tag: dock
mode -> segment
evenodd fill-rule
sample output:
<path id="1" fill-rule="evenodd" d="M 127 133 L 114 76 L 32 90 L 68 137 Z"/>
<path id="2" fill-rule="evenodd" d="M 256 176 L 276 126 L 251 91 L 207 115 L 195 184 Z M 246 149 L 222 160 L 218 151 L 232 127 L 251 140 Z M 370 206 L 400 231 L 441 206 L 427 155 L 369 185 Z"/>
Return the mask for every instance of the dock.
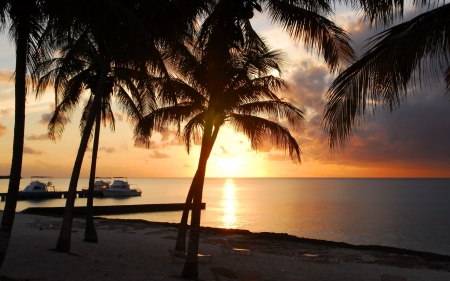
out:
<path id="1" fill-rule="evenodd" d="M 38 192 L 22 192 L 22 191 L 18 193 L 18 200 L 35 199 L 56 199 L 67 198 L 68 192 L 69 191 L 60 191 Z M 88 191 L 86 190 L 82 190 L 80 191 L 76 191 L 76 195 L 78 198 L 82 198 L 87 197 Z M 103 195 L 102 191 L 94 191 L 94 197 L 103 197 Z M 0 193 L 0 198 L 2 202 L 5 201 L 6 197 L 7 197 L 7 193 Z"/>
<path id="2" fill-rule="evenodd" d="M 168 203 L 164 204 L 151 204 L 129 205 L 98 206 L 93 206 L 93 216 L 106 215 L 111 215 L 124 214 L 135 213 L 158 212 L 179 211 L 183 210 L 186 204 L 184 203 Z M 65 207 L 30 207 L 20 212 L 26 214 L 47 215 L 63 215 Z M 84 216 L 86 213 L 86 207 L 82 206 L 75 206 L 74 209 L 74 216 Z M 202 210 L 206 208 L 206 203 L 201 203 L 201 208 Z M 192 210 L 193 204 L 189 204 L 189 209 Z"/>

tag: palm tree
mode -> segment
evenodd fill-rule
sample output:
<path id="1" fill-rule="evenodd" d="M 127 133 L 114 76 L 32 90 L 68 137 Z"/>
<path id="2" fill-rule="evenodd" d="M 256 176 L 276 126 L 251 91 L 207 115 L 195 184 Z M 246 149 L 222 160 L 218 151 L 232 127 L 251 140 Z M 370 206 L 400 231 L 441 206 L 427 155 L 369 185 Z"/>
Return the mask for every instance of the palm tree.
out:
<path id="1" fill-rule="evenodd" d="M 450 92 L 450 29 L 450 4 L 446 4 L 384 31 L 373 37 L 369 41 L 370 49 L 357 61 L 337 77 L 329 89 L 326 97 L 327 102 L 322 121 L 329 138 L 330 147 L 334 148 L 337 144 L 344 145 L 345 141 L 349 139 L 355 127 L 360 124 L 367 107 L 371 105 L 375 107 L 379 104 L 384 105 L 392 111 L 400 105 L 400 101 L 410 92 L 413 92 L 418 80 L 421 85 L 427 84 L 421 80 L 434 80 L 443 74 L 447 89 Z"/>
<path id="2" fill-rule="evenodd" d="M 168 105 L 153 110 L 145 119 L 145 125 L 159 131 L 171 124 L 178 126 L 178 132 L 182 137 L 189 153 L 193 141 L 201 139 L 202 143 L 198 167 L 190 187 L 190 192 L 193 196 L 193 204 L 188 255 L 182 277 L 197 278 L 197 262 L 198 242 L 200 226 L 200 205 L 207 162 L 221 127 L 226 123 L 233 127 L 236 131 L 244 133 L 249 139 L 253 149 L 257 150 L 262 147 L 263 141 L 267 139 L 286 150 L 294 161 L 300 161 L 300 148 L 286 127 L 264 118 L 283 119 L 295 128 L 301 128 L 303 121 L 303 113 L 291 104 L 277 97 L 275 93 L 285 87 L 284 81 L 270 74 L 273 70 L 280 72 L 283 62 L 281 53 L 268 49 L 262 40 L 258 37 L 256 41 L 249 41 L 240 48 L 232 50 L 230 59 L 226 62 L 224 72 L 224 86 L 219 93 L 211 94 L 208 76 L 208 62 L 205 57 L 202 45 L 190 46 L 185 50 L 183 59 L 177 54 L 168 54 L 168 60 L 176 62 L 177 76 L 172 76 L 168 79 L 162 78 L 158 95 L 160 102 Z M 211 104 L 214 97 L 220 99 L 220 103 Z M 179 124 L 186 122 L 182 133 Z"/>
<path id="3" fill-rule="evenodd" d="M 209 90 L 212 96 L 210 103 L 214 107 L 216 103 L 222 102 L 222 98 L 216 97 L 215 93 L 221 91 L 225 84 L 224 66 L 230 58 L 230 49 L 243 45 L 245 41 L 250 41 L 257 46 L 262 44 L 252 26 L 250 20 L 253 16 L 255 10 L 262 12 L 263 8 L 258 3 L 264 4 L 265 9 L 273 22 L 282 24 L 287 32 L 296 40 L 303 40 L 306 46 L 312 49 L 317 49 L 318 53 L 324 56 L 325 60 L 330 67 L 331 71 L 337 71 L 342 63 L 347 63 L 353 61 L 354 53 L 349 44 L 350 39 L 347 34 L 324 16 L 333 12 L 326 2 L 294 1 L 245 1 L 223 0 L 217 1 L 213 10 L 204 21 L 199 36 L 199 44 L 204 45 L 203 51 L 208 70 Z M 185 250 L 185 232 L 188 216 L 188 209 L 186 208 L 183 213 L 176 246 L 176 250 Z M 192 203 L 193 191 L 190 189 L 185 204 Z"/>
<path id="4" fill-rule="evenodd" d="M 181 0 L 165 1 L 162 5 L 160 1 L 152 1 L 98 0 L 93 3 L 89 0 L 74 1 L 67 4 L 52 0 L 61 5 L 67 18 L 65 28 L 59 29 L 57 34 L 53 35 L 56 43 L 67 35 L 70 39 L 72 31 L 88 30 L 99 46 L 101 56 L 97 59 L 100 66 L 100 75 L 92 104 L 93 109 L 99 107 L 101 92 L 102 94 L 112 66 L 127 65 L 139 69 L 143 72 L 147 71 L 165 75 L 165 69 L 158 52 L 156 45 L 163 47 L 172 42 L 174 37 L 180 39 L 189 34 L 195 24 L 195 18 L 207 10 L 210 0 L 201 0 L 185 1 Z M 85 150 L 94 121 L 96 110 L 91 110 L 86 120 L 86 129 L 83 134 L 71 178 L 62 227 L 56 247 L 58 251 L 70 251 L 71 226 L 73 217 L 73 209 L 76 192 L 76 187 Z M 148 140 L 135 135 L 137 141 L 145 146 L 149 145 Z M 155 18 L 162 19 L 162 23 L 154 22 Z"/>
<path id="5" fill-rule="evenodd" d="M 106 121 L 109 121 L 111 131 L 115 131 L 115 120 L 111 105 L 112 92 L 103 97 L 100 109 L 97 113 L 95 123 L 92 152 L 91 163 L 86 210 L 86 224 L 84 241 L 94 243 L 98 243 L 98 238 L 93 219 L 93 206 L 97 159 L 98 150 L 100 135 L 100 125 L 103 121 L 104 126 L 106 126 Z M 92 91 L 91 93 L 91 97 L 83 112 L 80 126 L 81 132 L 83 132 L 85 123 L 93 100 Z"/>
<path id="6" fill-rule="evenodd" d="M 139 64 L 117 63 L 110 66 L 107 77 L 103 77 L 103 93 L 96 92 L 101 78 L 102 66 L 98 64 L 101 60 L 101 44 L 95 43 L 95 37 L 85 30 L 76 38 L 72 36 L 60 50 L 60 57 L 54 58 L 41 62 L 37 67 L 33 75 L 38 80 L 36 88 L 37 95 L 41 95 L 49 84 L 55 84 L 55 101 L 56 107 L 48 128 L 50 137 L 55 140 L 61 136 L 73 110 L 78 106 L 85 90 L 90 91 L 91 95 L 89 101 L 83 111 L 80 127 L 82 137 L 86 135 L 88 140 L 91 135 L 92 125 L 88 128 L 89 117 L 94 113 L 96 124 L 90 182 L 90 193 L 93 192 L 93 183 L 95 176 L 96 157 L 98 144 L 100 122 L 108 120 L 111 125 L 111 129 L 114 130 L 114 116 L 111 109 L 111 102 L 114 95 L 122 110 L 126 113 L 131 124 L 137 123 L 141 116 L 152 101 L 152 89 L 147 71 L 144 67 L 139 68 Z M 96 242 L 97 240 L 92 218 L 92 194 L 89 195 L 88 202 L 88 212 L 85 236 L 85 241 Z M 139 140 L 144 144 L 149 144 L 149 135 L 140 136 Z M 100 96 L 101 106 L 96 108 L 94 104 L 98 94 Z"/>
<path id="7" fill-rule="evenodd" d="M 9 185 L 0 228 L 0 267 L 2 266 L 8 246 L 14 221 L 21 176 L 24 142 L 25 120 L 25 111 L 27 87 L 26 80 L 27 67 L 32 66 L 37 54 L 36 41 L 39 36 L 42 29 L 42 24 L 45 18 L 41 11 L 41 5 L 40 1 L 30 0 L 2 0 L 0 3 L 0 29 L 3 30 L 8 28 L 10 37 L 13 41 L 16 47 L 15 91 L 15 110 L 14 133 L 12 156 Z"/>

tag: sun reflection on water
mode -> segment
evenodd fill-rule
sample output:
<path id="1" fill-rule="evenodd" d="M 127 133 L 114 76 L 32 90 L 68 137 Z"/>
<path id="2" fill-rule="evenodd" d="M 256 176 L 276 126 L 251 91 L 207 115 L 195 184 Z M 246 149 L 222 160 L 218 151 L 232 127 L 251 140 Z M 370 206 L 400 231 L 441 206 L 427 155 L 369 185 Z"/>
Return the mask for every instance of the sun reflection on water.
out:
<path id="1" fill-rule="evenodd" d="M 236 228 L 236 211 L 237 203 L 235 194 L 236 188 L 233 179 L 226 179 L 223 189 L 223 193 L 221 202 L 221 206 L 223 210 L 223 215 L 221 219 L 221 223 L 223 228 Z"/>

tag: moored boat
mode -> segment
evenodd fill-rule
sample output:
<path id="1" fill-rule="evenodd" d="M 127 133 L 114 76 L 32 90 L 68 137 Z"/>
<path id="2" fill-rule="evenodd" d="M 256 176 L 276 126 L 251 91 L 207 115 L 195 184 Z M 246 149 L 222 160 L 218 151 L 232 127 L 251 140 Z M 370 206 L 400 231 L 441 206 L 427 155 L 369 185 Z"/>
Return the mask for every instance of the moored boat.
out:
<path id="1" fill-rule="evenodd" d="M 32 176 L 30 184 L 26 186 L 23 190 L 19 191 L 18 197 L 19 199 L 40 198 L 61 198 L 61 192 L 57 191 L 51 181 L 51 177 L 47 176 Z"/>
<path id="2" fill-rule="evenodd" d="M 104 198 L 105 197 L 113 197 L 134 196 L 141 196 L 142 191 L 138 188 L 137 187 L 133 188 L 131 186 L 133 185 L 130 185 L 125 177 L 114 177 L 114 180 L 110 187 L 103 190 L 102 190 Z"/>
<path id="3" fill-rule="evenodd" d="M 47 176 L 31 176 L 31 181 L 29 185 L 25 187 L 25 189 L 19 192 L 35 192 L 39 193 L 44 192 L 52 192 L 56 191 L 51 181 L 50 182 L 51 177 Z"/>
<path id="4" fill-rule="evenodd" d="M 110 188 L 111 182 L 112 177 L 95 177 L 94 188 L 94 192 L 101 192 L 108 188 Z M 82 190 L 84 191 L 88 191 L 88 188 L 83 188 Z"/>

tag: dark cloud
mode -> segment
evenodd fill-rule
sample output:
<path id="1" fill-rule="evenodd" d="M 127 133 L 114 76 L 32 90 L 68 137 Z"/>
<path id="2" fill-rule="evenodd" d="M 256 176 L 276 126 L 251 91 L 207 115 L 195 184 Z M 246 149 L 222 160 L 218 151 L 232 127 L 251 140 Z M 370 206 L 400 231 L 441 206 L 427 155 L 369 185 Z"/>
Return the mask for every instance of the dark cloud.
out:
<path id="1" fill-rule="evenodd" d="M 167 154 L 163 153 L 162 153 L 157 150 L 153 150 L 149 155 L 150 158 L 158 159 L 169 158 L 171 157 Z"/>
<path id="2" fill-rule="evenodd" d="M 373 166 L 382 167 L 417 169 L 450 169 L 450 146 L 448 142 L 450 135 L 450 105 L 448 96 L 444 97 L 445 90 L 442 85 L 426 88 L 409 94 L 408 99 L 401 102 L 401 106 L 392 113 L 382 108 L 378 108 L 376 116 L 370 114 L 370 109 L 364 120 L 344 149 L 334 154 L 330 153 L 326 135 L 320 124 L 325 103 L 323 97 L 334 78 L 329 72 L 326 66 L 309 60 L 295 62 L 286 78 L 290 87 L 284 94 L 289 100 L 306 113 L 305 131 L 291 131 L 302 149 L 302 161 L 317 160 L 322 163 L 369 167 Z M 356 19 L 349 18 L 345 28 L 349 30 L 355 43 L 354 48 L 360 56 L 368 50 L 364 47 L 369 37 L 379 33 L 382 29 L 371 29 L 363 25 Z M 284 159 L 273 149 L 267 158 L 271 160 Z M 410 14 L 405 18 L 412 18 Z"/>
<path id="3" fill-rule="evenodd" d="M 55 105 L 53 104 L 51 104 L 50 107 L 50 113 L 43 113 L 38 121 L 38 123 L 43 125 L 48 126 L 49 123 L 53 115 L 55 109 Z"/>
<path id="4" fill-rule="evenodd" d="M 53 113 L 44 113 L 40 116 L 42 117 L 38 120 L 38 123 L 46 126 L 48 125 L 50 120 L 51 120 Z"/>
<path id="5" fill-rule="evenodd" d="M 386 111 L 382 111 L 359 129 L 348 147 L 346 153 L 355 161 L 367 162 L 394 161 L 406 161 L 410 165 L 419 167 L 425 164 L 443 168 L 444 167 L 450 168 L 450 146 L 448 142 L 450 135 L 450 105 L 442 95 L 444 88 L 440 88 L 433 91 L 423 91 L 402 104 L 400 108 L 392 113 Z"/>
<path id="6" fill-rule="evenodd" d="M 7 127 L 0 122 L 0 137 L 1 137 L 6 135 L 8 131 Z"/>
<path id="7" fill-rule="evenodd" d="M 23 150 L 23 152 L 24 154 L 39 155 L 43 154 L 45 152 L 38 150 L 36 150 L 30 147 L 25 144 Z"/>
<path id="8" fill-rule="evenodd" d="M 49 140 L 48 134 L 41 134 L 39 135 L 33 134 L 31 135 L 26 137 L 27 140 L 33 140 L 31 141 L 38 140 Z"/>
<path id="9" fill-rule="evenodd" d="M 0 109 L 0 116 L 5 117 L 11 115 L 13 112 L 13 108 L 7 108 L 5 109 Z"/>
<path id="10" fill-rule="evenodd" d="M 116 151 L 117 150 L 113 147 L 101 147 L 98 149 L 107 153 L 115 153 Z"/>
<path id="11" fill-rule="evenodd" d="M 292 67 L 290 72 L 286 79 L 288 83 L 289 87 L 287 92 L 283 93 L 283 97 L 288 97 L 289 101 L 306 113 L 310 109 L 316 109 L 322 105 L 323 101 L 323 97 L 330 84 L 329 72 L 326 66 L 307 60 L 304 61 L 299 61 Z"/>

